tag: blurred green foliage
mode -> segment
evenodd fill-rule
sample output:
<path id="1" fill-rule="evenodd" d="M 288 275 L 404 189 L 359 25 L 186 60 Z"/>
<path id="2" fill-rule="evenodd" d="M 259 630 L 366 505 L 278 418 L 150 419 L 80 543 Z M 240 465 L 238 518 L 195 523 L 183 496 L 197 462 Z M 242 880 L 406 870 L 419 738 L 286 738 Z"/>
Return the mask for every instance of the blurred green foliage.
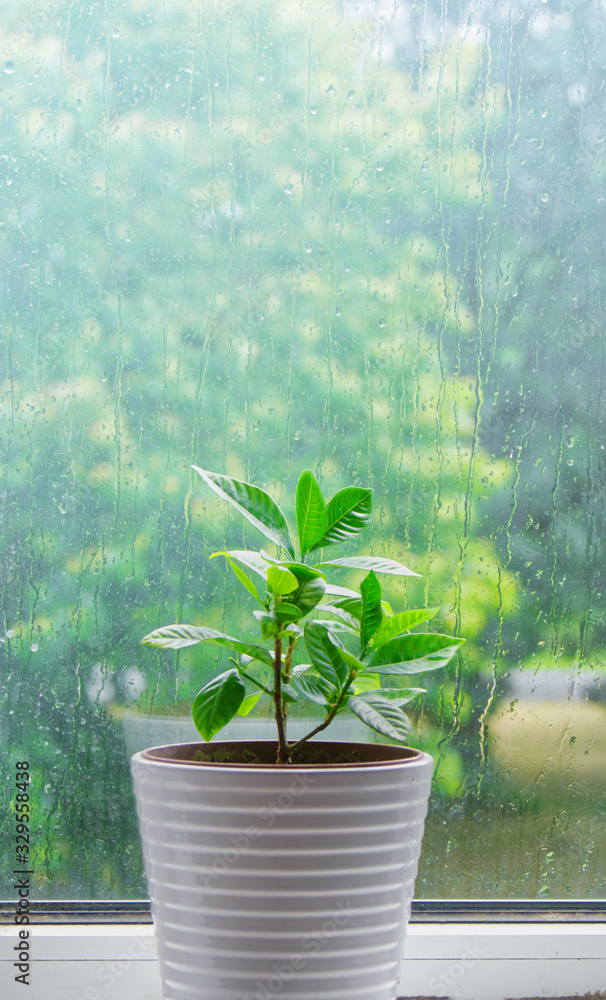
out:
<path id="1" fill-rule="evenodd" d="M 394 583 L 391 598 L 401 606 L 444 599 L 441 625 L 467 637 L 463 655 L 428 697 L 417 722 L 416 741 L 437 753 L 445 813 L 468 795 L 481 810 L 506 793 L 488 771 L 484 721 L 502 692 L 502 674 L 544 649 L 547 663 L 603 666 L 604 410 L 604 217 L 601 76 L 606 40 L 598 2 L 509 5 L 474 18 L 464 5 L 360 4 L 177 0 L 161 7 L 145 0 L 106 3 L 6 0 L 0 28 L 0 248 L 3 304 L 0 432 L 2 463 L 1 551 L 3 743 L 7 761 L 26 755 L 44 779 L 39 818 L 46 860 L 38 873 L 40 895 L 127 897 L 144 893 L 122 732 L 107 711 L 129 705 L 159 714 L 189 700 L 219 663 L 187 651 L 173 665 L 139 645 L 139 637 L 161 622 L 175 620 L 238 628 L 241 598 L 208 553 L 241 540 L 238 527 L 194 485 L 192 462 L 292 495 L 297 470 L 311 466 L 330 493 L 349 482 L 373 486 L 382 498 L 366 551 L 402 560 L 423 576 L 417 585 Z M 512 893 L 506 872 L 499 873 L 490 891 Z M 601 891 L 590 872 L 574 892 Z"/>

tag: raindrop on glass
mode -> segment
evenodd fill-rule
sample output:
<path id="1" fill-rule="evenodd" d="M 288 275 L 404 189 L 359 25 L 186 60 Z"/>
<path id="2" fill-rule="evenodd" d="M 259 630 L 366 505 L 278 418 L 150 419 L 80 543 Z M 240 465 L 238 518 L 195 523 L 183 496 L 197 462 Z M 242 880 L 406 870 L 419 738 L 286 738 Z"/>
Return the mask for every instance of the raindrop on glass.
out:
<path id="1" fill-rule="evenodd" d="M 576 83 L 569 86 L 567 90 L 568 103 L 573 106 L 581 106 L 586 101 L 588 93 L 587 88 L 583 83 Z"/>
<path id="2" fill-rule="evenodd" d="M 11 60 L 5 62 L 4 67 L 4 72 L 9 75 L 14 73 L 15 69 L 14 62 Z"/>
<path id="3" fill-rule="evenodd" d="M 258 81 L 261 82 L 265 81 L 266 78 L 264 73 L 260 72 L 257 77 Z"/>
<path id="4" fill-rule="evenodd" d="M 310 108 L 310 112 L 312 115 L 316 115 L 317 113 L 317 109 L 314 105 Z"/>
<path id="5" fill-rule="evenodd" d="M 37 643 L 32 643 L 30 647 L 31 652 L 35 653 L 36 652 L 38 651 L 39 647 Z"/>
<path id="6" fill-rule="evenodd" d="M 376 168 L 376 169 L 378 172 L 382 172 L 384 169 L 383 165 L 381 163 L 377 163 Z"/>
<path id="7" fill-rule="evenodd" d="M 380 328 L 384 328 L 386 325 L 386 321 L 385 317 L 381 317 L 379 320 L 379 326 Z"/>
<path id="8" fill-rule="evenodd" d="M 285 194 L 290 195 L 293 193 L 293 185 L 290 183 L 286 183 L 288 184 L 285 184 L 283 189 Z"/>

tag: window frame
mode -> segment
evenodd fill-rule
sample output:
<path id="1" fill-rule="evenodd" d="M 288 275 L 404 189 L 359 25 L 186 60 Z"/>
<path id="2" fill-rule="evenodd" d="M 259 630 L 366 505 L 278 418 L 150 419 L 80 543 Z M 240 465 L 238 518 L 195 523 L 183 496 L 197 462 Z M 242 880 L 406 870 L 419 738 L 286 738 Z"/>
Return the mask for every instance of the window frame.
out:
<path id="1" fill-rule="evenodd" d="M 596 1000 L 606 996 L 598 991 L 606 982 L 606 901 L 515 900 L 511 901 L 460 900 L 456 901 L 418 900 L 413 906 L 400 977 L 399 998 L 459 996 L 463 1000 L 520 1000 L 524 997 L 569 997 L 593 993 Z M 93 902 L 54 901 L 31 904 L 30 917 L 31 959 L 30 1000 L 163 1000 L 149 903 L 142 901 Z M 22 996 L 13 977 L 14 946 L 17 939 L 13 903 L 1 903 L 0 908 L 0 966 L 9 985 L 7 1000 Z"/>

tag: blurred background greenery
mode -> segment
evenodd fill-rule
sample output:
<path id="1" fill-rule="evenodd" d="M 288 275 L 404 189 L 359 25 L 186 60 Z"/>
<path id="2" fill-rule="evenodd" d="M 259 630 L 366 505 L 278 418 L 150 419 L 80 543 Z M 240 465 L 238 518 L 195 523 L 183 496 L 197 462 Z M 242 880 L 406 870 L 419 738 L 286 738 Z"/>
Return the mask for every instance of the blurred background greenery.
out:
<path id="1" fill-rule="evenodd" d="M 135 898 L 145 896 L 123 724 L 125 716 L 175 715 L 224 660 L 199 647 L 174 659 L 138 645 L 142 635 L 164 622 L 204 622 L 229 631 L 247 626 L 247 602 L 209 553 L 253 539 L 191 476 L 192 462 L 276 490 L 289 517 L 299 470 L 312 467 L 328 496 L 348 483 L 374 486 L 377 510 L 362 551 L 400 559 L 422 575 L 418 582 L 386 582 L 386 596 L 401 605 L 440 604 L 439 627 L 467 637 L 463 652 L 415 708 L 414 743 L 436 754 L 437 774 L 417 894 L 436 897 L 604 897 L 606 758 L 604 555 L 604 235 L 606 231 L 603 79 L 606 45 L 604 8 L 597 0 L 504 0 L 496 5 L 268 0 L 107 0 L 5 0 L 0 21 L 0 250 L 3 305 L 1 379 L 1 751 L 8 775 L 22 758 L 32 764 L 33 857 L 37 898 Z M 3 784 L 2 839 L 12 869 L 12 784 Z"/>

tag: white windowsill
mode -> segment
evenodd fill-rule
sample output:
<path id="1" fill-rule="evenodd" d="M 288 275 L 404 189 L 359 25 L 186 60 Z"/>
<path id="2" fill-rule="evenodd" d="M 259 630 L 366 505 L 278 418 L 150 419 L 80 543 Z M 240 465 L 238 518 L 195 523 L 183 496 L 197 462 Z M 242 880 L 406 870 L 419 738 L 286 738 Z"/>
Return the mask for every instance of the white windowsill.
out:
<path id="1" fill-rule="evenodd" d="M 449 997 L 464 1000 L 512 1000 L 529 997 L 568 997 L 594 993 L 606 987 L 606 923 L 549 924 L 495 923 L 412 923 L 409 930 L 399 992 L 401 997 Z M 30 925 L 30 963 L 29 990 L 13 980 L 19 970 L 13 968 L 18 927 L 7 925 L 0 926 L 0 977 L 3 1000 L 142 1000 L 162 1000 L 152 925 L 121 924 L 45 925 Z"/>

